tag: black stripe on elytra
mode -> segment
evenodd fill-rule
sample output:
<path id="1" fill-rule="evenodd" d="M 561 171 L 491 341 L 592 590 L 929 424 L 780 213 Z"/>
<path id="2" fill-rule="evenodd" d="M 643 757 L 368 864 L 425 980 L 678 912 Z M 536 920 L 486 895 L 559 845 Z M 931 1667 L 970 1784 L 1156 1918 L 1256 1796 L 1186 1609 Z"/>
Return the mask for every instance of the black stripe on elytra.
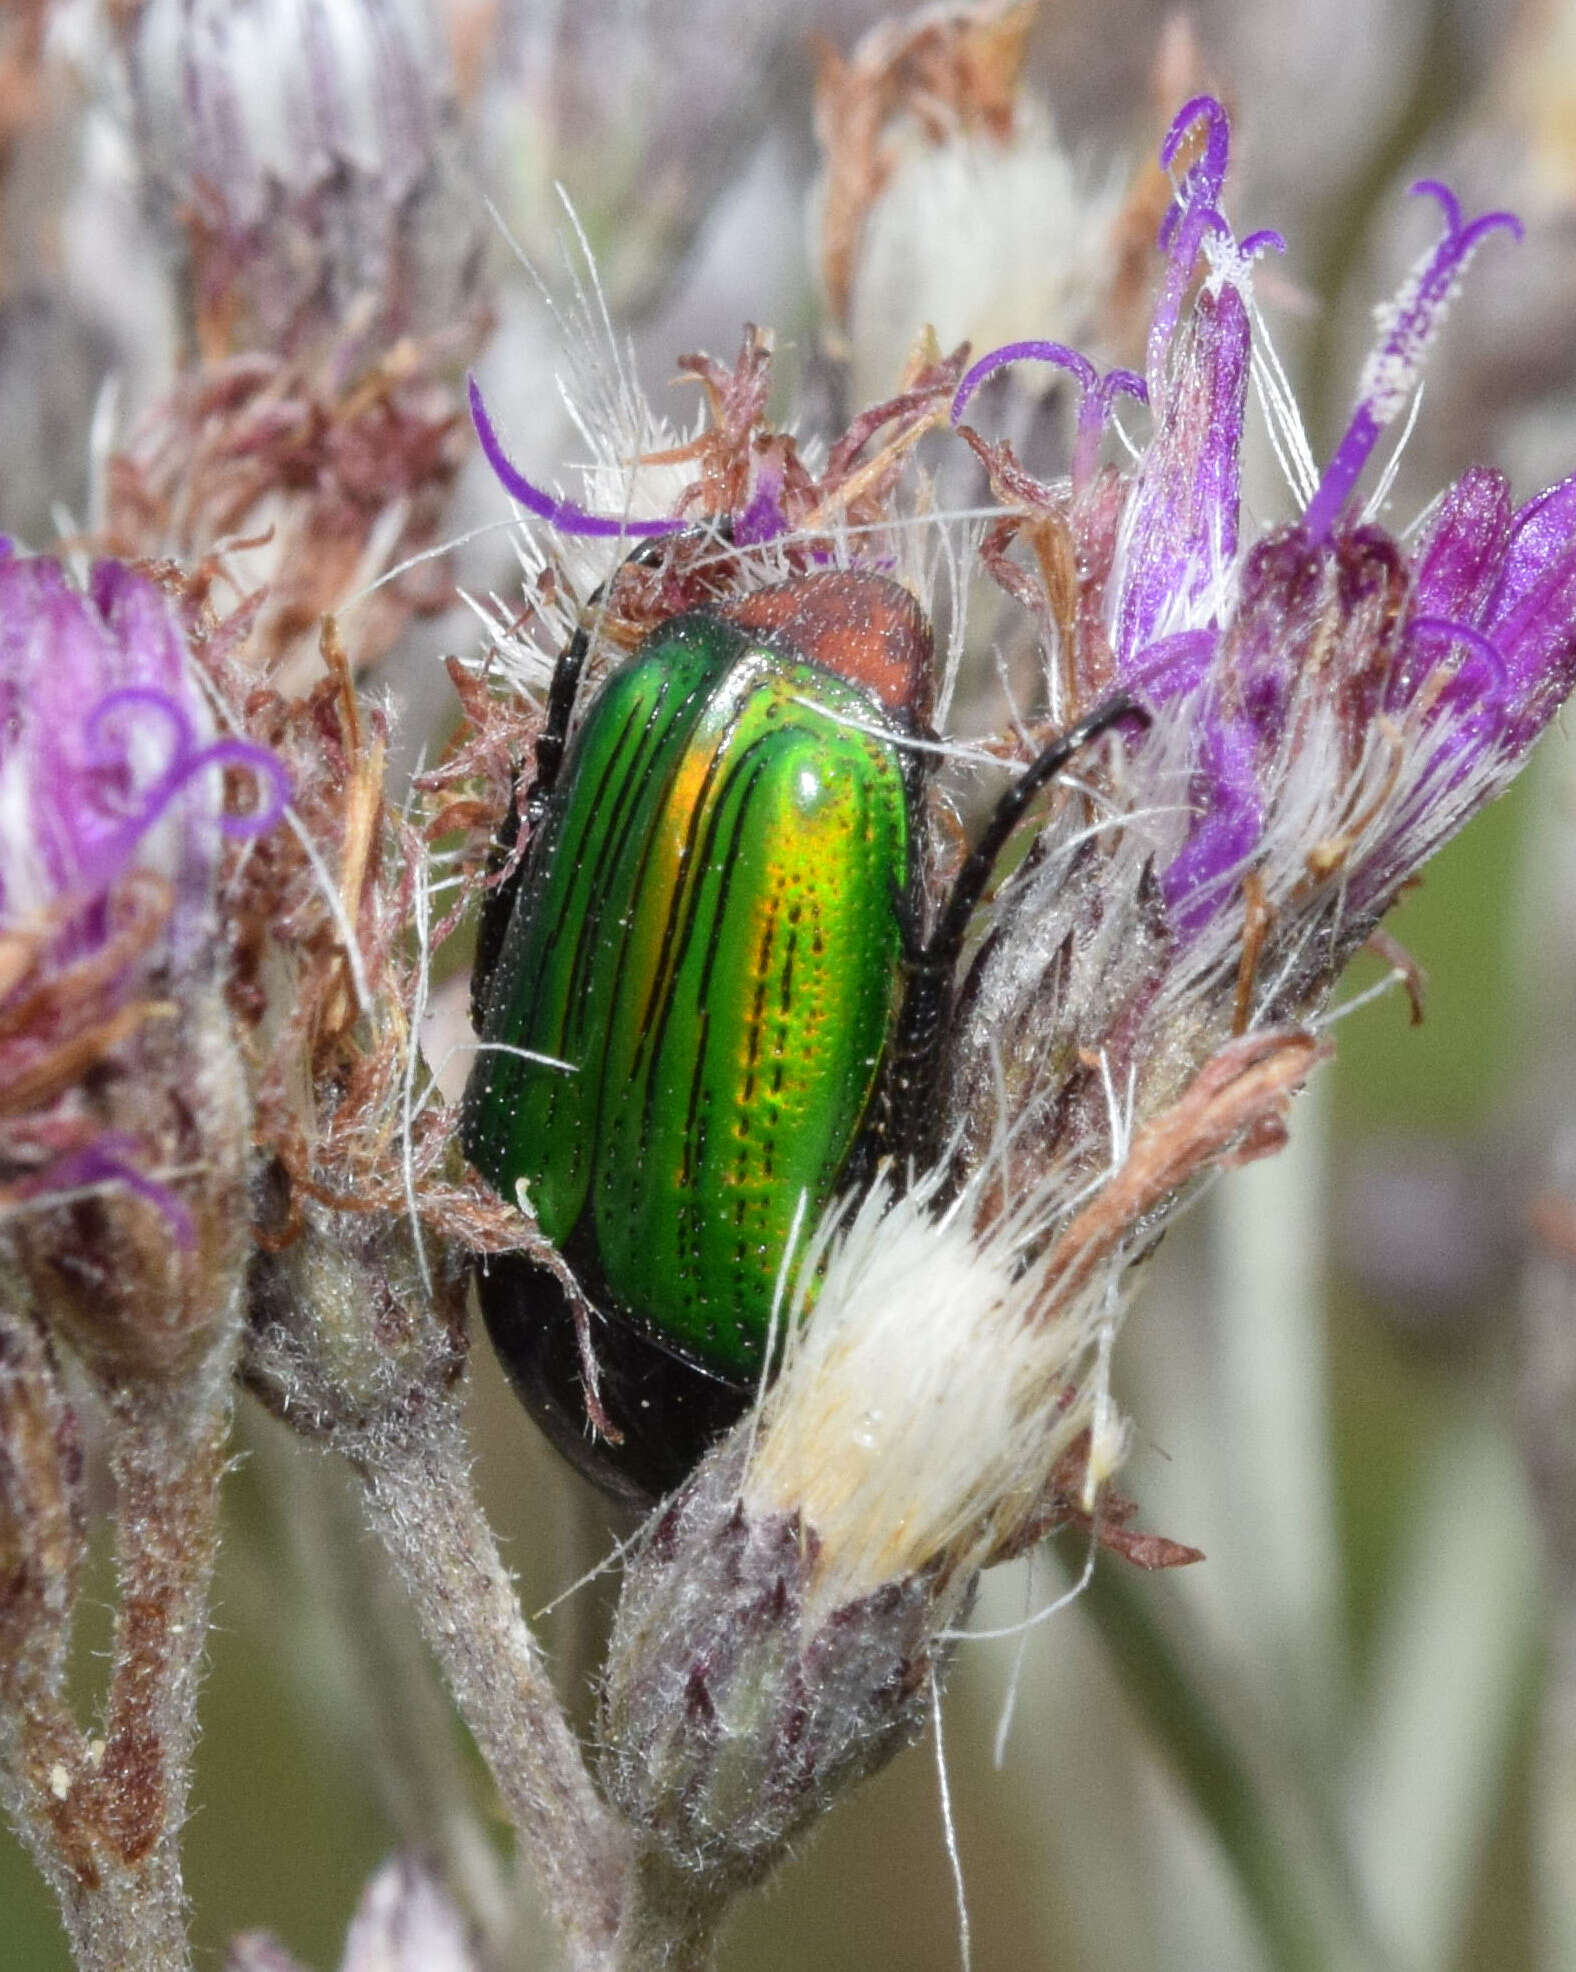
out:
<path id="1" fill-rule="evenodd" d="M 696 1068 L 691 1077 L 682 1143 L 679 1183 L 681 1190 L 693 1184 L 696 1161 L 692 1158 L 691 1147 L 695 1141 L 704 1083 L 701 1065 L 704 1061 L 709 1028 L 709 1009 L 703 1005 L 699 1010 L 699 1034 L 696 1052 Z"/>
<path id="2" fill-rule="evenodd" d="M 673 704 L 672 677 L 662 676 L 658 694 L 643 718 L 627 717 L 613 745 L 593 791 L 589 813 L 594 818 L 607 805 L 611 810 L 592 869 L 583 885 L 578 871 L 570 872 L 555 920 L 542 928 L 543 954 L 537 965 L 520 1031 L 533 1035 L 547 986 L 552 944 L 578 894 L 587 897 L 586 909 L 579 911 L 574 951 L 553 1032 L 538 1038 L 543 1051 L 576 1060 L 589 1008 L 586 983 L 601 935 L 609 873 L 624 852 L 652 758 L 689 704 L 706 689 L 704 680 L 692 686 Z M 555 827 L 544 830 L 542 883 L 549 881 L 551 860 L 562 852 L 562 827 L 573 793 L 576 768 L 573 762 Z M 569 1092 L 555 1076 L 547 1089 L 543 1132 L 556 1126 L 556 1111 Z M 517 1083 L 526 1080 L 530 1065 L 509 1058 Z M 617 788 L 609 803 L 609 786 Z"/>
<path id="3" fill-rule="evenodd" d="M 746 1072 L 742 1095 L 745 1105 L 753 1101 L 760 1054 L 760 1042 L 770 965 L 781 908 L 781 897 L 775 892 L 768 897 L 756 965 L 756 977 L 752 992 L 752 1002 L 746 1025 Z"/>
<path id="4" fill-rule="evenodd" d="M 681 904 L 692 901 L 705 876 L 705 860 L 697 867 L 695 860 L 697 836 L 704 816 L 715 815 L 713 791 L 719 774 L 729 774 L 733 770 L 725 765 L 727 751 L 748 703 L 748 695 L 741 697 L 720 732 L 690 810 L 679 855 L 650 990 L 639 1021 L 637 1046 L 632 1065 L 632 1076 L 638 1078 L 651 1033 L 654 1010 L 664 1003 L 671 980 L 681 968 L 682 960 L 674 962 L 675 935 Z M 708 831 L 708 853 L 712 834 Z"/>
<path id="5" fill-rule="evenodd" d="M 644 1078 L 639 1147 L 643 1155 L 649 1144 L 656 1097 L 658 1065 L 677 991 L 694 938 L 708 873 L 715 867 L 721 868 L 721 881 L 710 920 L 705 957 L 696 996 L 697 1009 L 704 1007 L 738 855 L 740 837 L 747 819 L 749 798 L 767 763 L 754 758 L 771 734 L 750 743 L 736 763 L 726 770 L 710 803 L 698 802 L 691 827 L 702 811 L 708 815 L 699 863 L 682 902 L 683 927 L 672 944 L 672 959 L 665 978 L 659 978 L 642 1023 L 640 1048 L 636 1058 L 635 1079 Z M 720 862 L 715 861 L 718 831 L 742 776 L 745 784 L 733 812 L 730 842 Z M 704 1057 L 697 1052 L 695 1074 L 704 1072 Z M 669 933 L 679 907 L 669 911 Z"/>
<path id="6" fill-rule="evenodd" d="M 715 754 L 702 783 L 699 799 L 693 804 L 679 855 L 677 872 L 665 913 L 653 985 L 640 1016 L 629 1078 L 630 1084 L 639 1080 L 648 1042 L 652 1008 L 660 991 L 673 937 L 674 918 L 693 856 L 696 836 L 705 802 L 705 791 L 715 774 L 717 758 Z M 659 834 L 660 808 L 641 846 L 630 898 L 637 901 L 642 893 Z M 610 1006 L 619 1006 L 633 941 L 626 930 L 620 942 L 612 980 Z M 649 1124 L 642 1120 L 638 1150 L 643 1156 L 648 1144 Z M 599 1101 L 596 1124 L 599 1152 L 602 1122 L 601 1105 Z"/>
<path id="7" fill-rule="evenodd" d="M 699 1003 L 706 1003 L 720 946 L 720 928 L 726 916 L 726 906 L 737 863 L 739 844 L 750 796 L 769 763 L 752 757 L 779 735 L 765 734 L 751 744 L 740 757 L 729 779 L 718 791 L 712 831 L 713 837 L 732 794 L 732 782 L 741 774 L 748 772 L 748 783 L 739 801 L 731 842 L 722 865 L 722 878 L 697 988 Z M 675 976 L 682 971 L 693 926 L 686 924 L 685 942 L 675 967 Z M 702 870 L 710 867 L 709 849 Z"/>
<path id="8" fill-rule="evenodd" d="M 665 1030 L 665 1011 L 671 982 L 681 968 L 674 964 L 675 930 L 682 905 L 688 900 L 690 917 L 706 870 L 705 860 L 695 866 L 696 839 L 704 815 L 715 815 L 712 790 L 725 760 L 727 749 L 748 702 L 747 694 L 735 706 L 720 731 L 689 814 L 663 925 L 652 982 L 640 1015 L 629 1081 L 640 1081 L 648 1058 L 654 1062 L 660 1052 L 660 1030 L 656 1052 L 652 1053 L 653 1019 Z M 643 1104 L 637 1151 L 643 1156 L 649 1144 L 654 1072 L 647 1080 L 647 1096 Z M 634 894 L 639 895 L 659 830 L 652 829 L 643 848 Z M 618 1004 L 629 944 L 626 938 L 614 976 L 613 1003 Z M 731 669 L 715 682 L 720 687 L 731 675 Z M 709 828 L 706 852 L 708 856 L 713 832 Z"/>
<path id="9" fill-rule="evenodd" d="M 569 871 L 554 920 L 540 927 L 541 948 L 517 1029 L 547 1052 L 572 1060 L 570 1034 L 576 1033 L 584 1015 L 583 969 L 590 961 L 600 923 L 601 878 L 612 850 L 629 826 L 628 806 L 638 793 L 640 772 L 665 701 L 666 686 L 642 721 L 626 718 L 596 785 L 591 813 L 599 812 L 615 774 L 623 774 L 593 875 L 587 908 L 578 912 L 579 923 L 569 977 L 560 995 L 556 1022 L 549 1033 L 538 1035 L 536 1026 L 547 991 L 553 948 L 567 912 L 575 908 L 579 872 Z M 540 876 L 543 887 L 551 880 L 553 860 L 562 850 L 562 830 L 568 807 L 567 798 L 554 826 L 544 833 Z M 543 1132 L 555 1126 L 557 1108 L 568 1091 L 555 1076 L 547 1087 Z M 510 1056 L 509 1063 L 517 1084 L 528 1080 L 531 1065 Z M 522 943 L 538 930 L 534 922 L 522 930 Z M 532 893 L 527 889 L 521 902 L 530 903 Z"/>
<path id="10" fill-rule="evenodd" d="M 681 868 L 693 880 L 676 883 L 664 926 L 662 960 L 643 1016 L 631 1082 L 643 1082 L 637 1154 L 642 1160 L 649 1154 L 657 1092 L 657 1070 L 676 993 L 693 939 L 707 873 L 713 868 L 718 830 L 742 775 L 747 778 L 733 814 L 731 838 L 720 865 L 723 875 L 709 937 L 704 976 L 709 981 L 716 945 L 752 791 L 767 762 L 753 758 L 774 734 L 767 734 L 750 743 L 738 760 L 723 768 L 728 734 L 724 732 L 691 812 Z M 703 1166 L 709 1134 L 703 1101 L 706 1083 L 709 1013 L 703 991 L 696 996 L 699 1028 L 691 1073 L 674 1212 L 678 1252 L 698 1259 L 703 1233 L 700 1196 L 693 1180 Z M 707 823 L 696 862 L 696 832 L 704 814 Z M 673 926 L 682 909 L 683 927 L 675 939 Z M 743 705 L 728 726 L 735 727 Z M 699 1269 L 688 1270 L 699 1280 Z"/>
<path id="11" fill-rule="evenodd" d="M 645 796 L 650 761 L 666 741 L 686 708 L 688 697 L 669 709 L 670 681 L 664 677 L 658 697 L 641 727 L 635 757 L 624 776 L 586 881 L 589 908 L 583 913 L 569 976 L 566 1004 L 578 1022 L 587 1015 L 588 979 L 594 965 L 612 874 L 621 864 L 628 847 L 637 814 Z M 619 768 L 624 739 L 623 733 L 597 788 L 590 813 L 594 816 L 600 808 L 610 778 Z"/>
<path id="12" fill-rule="evenodd" d="M 792 1006 L 792 977 L 798 938 L 799 909 L 795 908 L 789 914 L 790 933 L 787 941 L 780 988 L 780 1011 L 785 1019 L 790 1015 Z"/>
<path id="13" fill-rule="evenodd" d="M 624 766 L 625 747 L 635 725 L 627 722 L 597 783 L 589 812 L 594 818 L 601 810 L 614 774 L 622 776 L 592 865 L 583 882 L 588 907 L 581 914 L 562 1004 L 562 1022 L 554 1051 L 572 1059 L 570 1049 L 581 1041 L 589 1011 L 589 983 L 601 938 L 611 876 L 626 854 L 640 804 L 645 794 L 650 765 L 692 702 L 706 693 L 708 680 L 698 682 L 673 703 L 671 676 L 661 678 L 659 693 L 637 731 L 632 759 Z M 569 895 L 575 895 L 578 873 L 571 877 Z"/>

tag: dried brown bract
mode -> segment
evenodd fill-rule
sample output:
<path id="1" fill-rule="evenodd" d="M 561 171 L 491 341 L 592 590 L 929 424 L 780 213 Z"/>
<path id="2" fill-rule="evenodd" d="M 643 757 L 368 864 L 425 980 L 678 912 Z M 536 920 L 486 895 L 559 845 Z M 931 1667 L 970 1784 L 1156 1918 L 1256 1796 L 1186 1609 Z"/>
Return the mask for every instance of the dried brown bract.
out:
<path id="1" fill-rule="evenodd" d="M 982 131 L 1003 142 L 1011 135 L 1026 41 L 1037 11 L 1037 0 L 992 0 L 985 5 L 942 5 L 878 24 L 845 59 L 825 39 L 818 39 L 816 128 L 826 159 L 827 178 L 821 224 L 821 277 L 835 321 L 847 325 L 855 260 L 866 215 L 892 175 L 894 160 L 886 140 L 894 122 L 910 121 L 930 144 L 938 144 L 961 132 Z"/>

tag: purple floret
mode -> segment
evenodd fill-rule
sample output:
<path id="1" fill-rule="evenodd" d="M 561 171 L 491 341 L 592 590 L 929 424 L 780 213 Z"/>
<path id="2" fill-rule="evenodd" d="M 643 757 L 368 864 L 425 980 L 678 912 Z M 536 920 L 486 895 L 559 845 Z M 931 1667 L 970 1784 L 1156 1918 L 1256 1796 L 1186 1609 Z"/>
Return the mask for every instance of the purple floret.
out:
<path id="1" fill-rule="evenodd" d="M 1147 358 L 1157 426 L 1126 499 L 1105 615 L 1118 678 L 1158 711 L 1169 707 L 1185 729 L 1188 825 L 1157 860 L 1171 930 L 1186 942 L 1240 907 L 1242 876 L 1255 867 L 1276 880 L 1282 900 L 1310 896 L 1326 869 L 1351 911 L 1378 913 L 1404 877 L 1499 786 L 1576 683 L 1576 478 L 1513 511 L 1503 475 L 1475 469 L 1444 494 L 1414 551 L 1353 518 L 1354 493 L 1379 436 L 1407 403 L 1465 266 L 1490 233 L 1522 231 L 1507 211 L 1466 219 L 1454 194 L 1433 180 L 1413 187 L 1440 203 L 1445 233 L 1403 283 L 1363 370 L 1353 415 L 1300 521 L 1239 553 L 1239 475 L 1252 331 L 1247 295 L 1249 261 L 1280 238 L 1256 232 L 1235 245 L 1220 208 L 1230 141 L 1225 114 L 1212 98 L 1195 98 L 1177 115 L 1160 153 L 1167 169 L 1198 131 L 1204 140 L 1159 229 L 1165 260 Z M 1209 270 L 1190 308 L 1182 308 L 1203 256 Z M 1315 839 L 1302 839 L 1283 817 L 1306 814 Z"/>
<path id="2" fill-rule="evenodd" d="M 1124 525 L 1123 573 L 1114 611 L 1113 644 L 1120 673 L 1126 678 L 1141 669 L 1153 640 L 1198 626 L 1192 621 L 1230 567 L 1237 549 L 1241 441 L 1250 355 L 1250 327 L 1240 294 L 1228 285 L 1217 294 L 1203 293 L 1182 335 L 1181 385 L 1168 396 L 1140 472 Z"/>
<path id="3" fill-rule="evenodd" d="M 289 794 L 283 766 L 272 753 L 241 739 L 211 737 L 211 722 L 172 606 L 152 581 L 114 562 L 95 567 L 87 596 L 71 586 L 57 561 L 12 555 L 0 566 L 0 924 L 59 923 L 55 957 L 65 963 L 105 936 L 110 893 L 135 868 L 152 869 L 173 886 L 168 955 L 177 966 L 192 958 L 209 929 L 213 884 L 224 833 L 258 834 L 278 820 Z M 222 770 L 245 769 L 258 785 L 256 805 L 242 817 L 224 814 Z"/>
<path id="4" fill-rule="evenodd" d="M 570 501 L 557 498 L 527 479 L 510 460 L 490 420 L 474 374 L 467 381 L 472 420 L 486 458 L 507 493 L 528 510 L 564 533 L 597 538 L 640 538 L 664 536 L 683 531 L 686 523 L 678 518 L 644 519 L 598 515 Z"/>
<path id="5" fill-rule="evenodd" d="M 1379 436 L 1403 408 L 1468 262 L 1490 232 L 1503 228 L 1519 241 L 1523 230 L 1519 218 L 1506 211 L 1491 212 L 1464 224 L 1459 202 L 1448 188 L 1433 180 L 1421 180 L 1411 190 L 1438 199 L 1446 221 L 1446 232 L 1406 283 L 1390 309 L 1385 336 L 1365 365 L 1358 400 L 1349 424 L 1304 515 L 1304 524 L 1314 541 L 1326 539 L 1351 494 Z"/>

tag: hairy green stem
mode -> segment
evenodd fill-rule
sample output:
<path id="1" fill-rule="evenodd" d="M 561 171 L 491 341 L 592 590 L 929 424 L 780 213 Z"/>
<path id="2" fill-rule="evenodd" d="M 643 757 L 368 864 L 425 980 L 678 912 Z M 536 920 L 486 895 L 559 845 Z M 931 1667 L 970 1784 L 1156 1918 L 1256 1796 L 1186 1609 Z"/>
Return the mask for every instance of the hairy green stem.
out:
<path id="1" fill-rule="evenodd" d="M 5 1712 L 6 1794 L 20 1832 L 57 1895 L 79 1972 L 188 1972 L 190 1965 L 180 1847 L 197 1732 L 196 1705 L 218 1533 L 218 1505 L 230 1411 L 228 1367 L 234 1328 L 192 1375 L 168 1384 L 142 1380 L 105 1391 L 111 1469 L 116 1488 L 115 1536 L 119 1597 L 102 1731 L 87 1734 L 76 1721 L 65 1689 L 75 1569 L 68 1556 L 72 1462 L 55 1458 L 45 1432 L 19 1430 L 24 1405 L 37 1420 L 68 1413 L 42 1331 L 22 1322 L 6 1328 L 7 1491 L 27 1515 L 8 1522 L 7 1541 L 19 1551 L 22 1593 L 68 1558 L 59 1589 L 7 1614 L 24 1619 L 30 1634 L 16 1638 L 0 1693 Z"/>
<path id="2" fill-rule="evenodd" d="M 371 1436 L 353 1459 L 365 1480 L 370 1520 L 412 1597 L 424 1635 L 443 1669 L 457 1706 L 490 1770 L 577 1968 L 613 1967 L 624 1896 L 628 1846 L 624 1831 L 596 1794 L 579 1745 L 568 1726 L 472 1486 L 468 1453 L 457 1412 L 446 1406 L 443 1416 L 429 1410 L 419 1431 Z"/>
<path id="3" fill-rule="evenodd" d="M 636 1858 L 630 1876 L 614 1962 L 618 1972 L 706 1972 L 713 1962 L 717 1931 L 729 1898 L 708 1889 L 699 1877 L 678 1869 L 657 1851 L 644 1847 Z"/>

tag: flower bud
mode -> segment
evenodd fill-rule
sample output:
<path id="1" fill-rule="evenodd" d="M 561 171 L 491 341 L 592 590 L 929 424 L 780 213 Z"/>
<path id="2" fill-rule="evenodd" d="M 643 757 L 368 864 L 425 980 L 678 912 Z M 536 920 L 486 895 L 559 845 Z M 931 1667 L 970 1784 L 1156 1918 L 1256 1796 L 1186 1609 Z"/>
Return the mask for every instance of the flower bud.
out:
<path id="1" fill-rule="evenodd" d="M 715 1884 L 741 1884 L 759 1876 L 844 1788 L 882 1764 L 923 1728 L 939 1606 L 957 1607 L 944 1584 L 922 1576 L 895 1580 L 830 1610 L 819 1602 L 820 1538 L 798 1512 L 754 1512 L 739 1493 L 746 1447 L 737 1439 L 709 1461 L 655 1522 L 624 1582 L 603 1697 L 603 1779 L 612 1798 L 631 1823 L 675 1865 Z"/>
<path id="2" fill-rule="evenodd" d="M 1148 1566 L 1196 1558 L 1191 1550 L 1126 1538 L 1102 1495 L 1128 1444 L 1105 1387 L 1101 1351 L 1131 1277 L 1131 1248 L 1185 1185 L 1216 1164 L 1273 1147 L 1286 1105 L 1318 1054 L 1308 1036 L 1280 1034 L 1233 1044 L 1134 1143 L 1124 1165 L 1044 1243 L 1056 1208 L 1043 1197 L 996 1218 L 983 1210 L 992 1186 L 973 1183 L 939 1216 L 942 1172 L 900 1194 L 883 1179 L 850 1216 L 830 1215 L 800 1266 L 784 1366 L 755 1413 L 708 1459 L 652 1525 L 626 1578 L 604 1692 L 604 1773 L 615 1802 L 674 1867 L 744 1881 L 760 1874 L 841 1790 L 882 1764 L 923 1725 L 930 1679 L 971 1600 L 980 1569 L 1077 1520 Z"/>

